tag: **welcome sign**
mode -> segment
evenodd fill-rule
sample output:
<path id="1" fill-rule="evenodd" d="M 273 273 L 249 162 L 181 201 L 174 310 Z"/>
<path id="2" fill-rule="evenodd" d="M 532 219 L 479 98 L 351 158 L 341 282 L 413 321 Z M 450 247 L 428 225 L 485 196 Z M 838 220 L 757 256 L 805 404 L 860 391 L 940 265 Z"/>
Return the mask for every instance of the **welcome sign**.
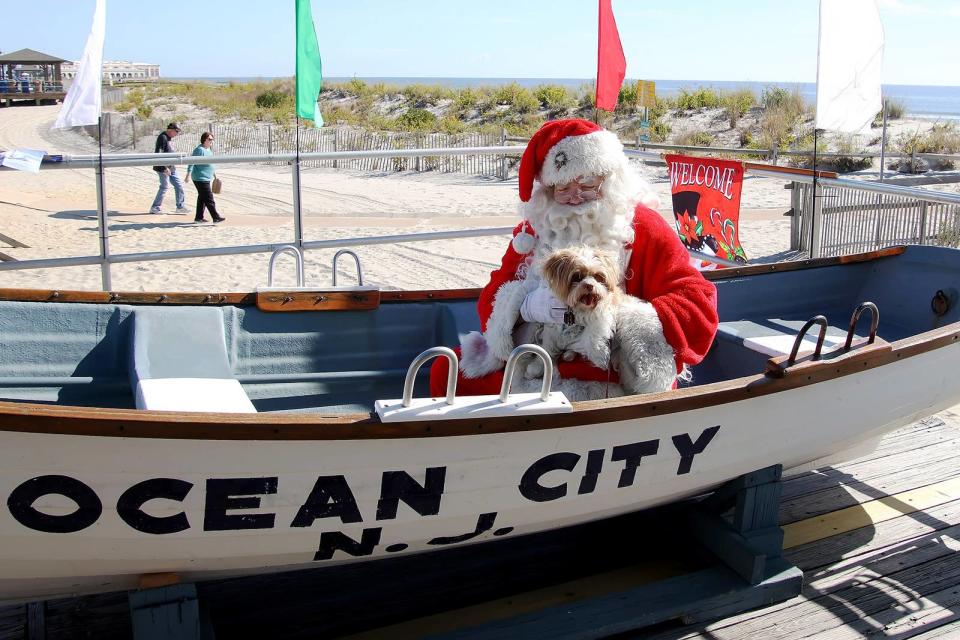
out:
<path id="1" fill-rule="evenodd" d="M 747 258 L 739 239 L 739 218 L 741 191 L 744 172 L 742 162 L 675 155 L 667 155 L 666 160 L 669 171 L 676 228 L 682 242 L 688 249 L 738 262 L 746 263 Z M 705 261 L 693 260 L 698 269 L 717 269 L 719 265 Z"/>

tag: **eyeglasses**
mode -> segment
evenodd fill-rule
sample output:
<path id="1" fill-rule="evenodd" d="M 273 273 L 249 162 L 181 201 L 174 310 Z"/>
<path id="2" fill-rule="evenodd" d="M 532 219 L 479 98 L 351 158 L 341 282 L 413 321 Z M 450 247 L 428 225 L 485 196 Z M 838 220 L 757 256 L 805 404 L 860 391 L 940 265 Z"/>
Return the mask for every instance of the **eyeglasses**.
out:
<path id="1" fill-rule="evenodd" d="M 603 182 L 603 177 L 592 176 L 590 177 L 577 179 L 564 184 L 554 186 L 554 197 L 557 202 L 564 203 L 569 203 L 574 200 L 586 201 L 595 200 L 600 197 L 600 192 Z"/>

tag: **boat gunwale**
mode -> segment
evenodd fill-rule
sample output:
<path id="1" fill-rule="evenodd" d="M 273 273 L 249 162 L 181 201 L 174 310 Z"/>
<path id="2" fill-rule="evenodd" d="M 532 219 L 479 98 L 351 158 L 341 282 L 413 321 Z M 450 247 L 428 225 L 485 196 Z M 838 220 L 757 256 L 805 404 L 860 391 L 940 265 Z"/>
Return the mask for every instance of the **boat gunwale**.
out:
<path id="1" fill-rule="evenodd" d="M 0 400 L 0 431 L 89 436 L 200 440 L 357 440 L 464 436 L 554 429 L 653 417 L 721 405 L 817 384 L 872 369 L 960 342 L 960 321 L 877 347 L 870 346 L 830 359 L 804 363 L 782 378 L 773 378 L 764 373 L 698 386 L 656 393 L 573 403 L 574 412 L 540 417 L 514 416 L 443 421 L 416 421 L 382 424 L 374 412 L 331 416 L 320 413 L 266 413 L 248 414 L 175 412 L 41 404 Z M 837 259 L 825 259 L 830 264 L 859 262 L 903 253 L 902 247 L 897 251 L 886 250 Z M 403 295 L 434 293 L 438 298 L 445 292 L 397 292 Z M 741 270 L 724 270 L 724 279 L 732 271 L 753 271 L 756 266 Z M 824 267 L 822 259 L 803 268 Z M 759 273 L 773 273 L 768 267 Z"/>
<path id="2" fill-rule="evenodd" d="M 0 301 L 147 305 L 256 306 L 257 292 L 150 292 L 88 291 L 46 289 L 0 288 Z M 863 253 L 841 256 L 756 265 L 702 272 L 705 278 L 712 281 L 864 262 L 901 255 L 907 248 L 901 245 Z M 439 300 L 465 300 L 478 298 L 482 288 L 462 288 L 437 290 L 383 290 L 379 291 L 381 304 Z M 279 288 L 270 292 L 276 296 L 285 292 Z M 316 292 L 323 293 L 323 287 L 316 287 Z"/>

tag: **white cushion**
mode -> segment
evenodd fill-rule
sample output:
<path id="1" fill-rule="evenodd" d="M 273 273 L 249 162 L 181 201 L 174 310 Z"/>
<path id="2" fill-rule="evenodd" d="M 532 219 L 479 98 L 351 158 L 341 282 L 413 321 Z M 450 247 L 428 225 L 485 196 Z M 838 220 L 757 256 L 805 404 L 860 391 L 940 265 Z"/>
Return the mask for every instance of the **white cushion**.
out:
<path id="1" fill-rule="evenodd" d="M 796 335 L 774 335 L 744 338 L 743 344 L 753 350 L 773 357 L 789 355 L 796 339 Z M 822 351 L 823 355 L 845 344 L 846 336 L 833 336 L 827 335 L 824 340 Z M 813 353 L 817 342 L 815 330 L 812 336 L 805 337 L 798 349 L 798 357 Z M 854 341 L 858 340 L 855 335 Z"/>
<path id="2" fill-rule="evenodd" d="M 200 378 L 156 378 L 154 379 L 142 379 L 137 382 L 136 395 L 136 407 L 140 409 L 193 412 L 256 413 L 256 410 L 237 379 Z"/>

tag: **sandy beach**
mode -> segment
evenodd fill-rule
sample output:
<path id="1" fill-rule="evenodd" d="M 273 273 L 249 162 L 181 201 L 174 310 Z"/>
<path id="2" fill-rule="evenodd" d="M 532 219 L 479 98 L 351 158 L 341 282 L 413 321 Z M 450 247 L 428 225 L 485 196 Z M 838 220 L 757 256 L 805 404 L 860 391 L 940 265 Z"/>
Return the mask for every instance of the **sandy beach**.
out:
<path id="1" fill-rule="evenodd" d="M 338 239 L 469 228 L 513 226 L 519 219 L 516 177 L 508 180 L 431 172 L 365 173 L 344 169 L 308 168 L 301 174 L 305 240 Z M 217 226 L 192 224 L 193 215 L 148 214 L 158 180 L 150 167 L 114 168 L 106 173 L 106 200 L 109 213 L 109 241 L 111 254 L 289 242 L 293 240 L 291 169 L 266 165 L 219 165 L 218 172 L 225 182 L 224 192 L 217 196 L 218 208 L 228 221 Z M 19 260 L 99 254 L 94 173 L 84 168 L 29 172 L 0 171 L 0 233 L 29 246 L 15 249 L 0 243 L 0 252 Z M 508 236 L 486 237 L 357 247 L 366 279 L 387 288 L 413 289 L 471 287 L 485 285 L 489 272 L 498 266 Z M 268 254 L 254 254 L 113 265 L 113 289 L 132 291 L 248 291 L 266 282 Z M 751 261 L 767 262 L 789 258 L 789 195 L 783 181 L 747 176 L 743 185 L 740 238 Z M 50 129 L 60 106 L 0 108 L 0 149 L 31 148 L 53 153 L 96 154 L 96 143 L 80 132 Z M 99 266 L 1 272 L 1 286 L 93 290 L 101 289 Z M 306 282 L 320 286 L 331 281 L 330 264 L 335 249 L 306 252 Z M 671 222 L 669 184 L 664 166 L 644 166 L 640 168 L 654 185 L 661 201 L 660 213 Z M 292 260 L 277 268 L 277 283 L 293 282 Z M 197 191 L 188 183 L 185 203 L 193 211 Z M 172 187 L 163 202 L 166 213 L 175 210 Z M 343 282 L 353 279 L 353 266 L 341 263 Z"/>

